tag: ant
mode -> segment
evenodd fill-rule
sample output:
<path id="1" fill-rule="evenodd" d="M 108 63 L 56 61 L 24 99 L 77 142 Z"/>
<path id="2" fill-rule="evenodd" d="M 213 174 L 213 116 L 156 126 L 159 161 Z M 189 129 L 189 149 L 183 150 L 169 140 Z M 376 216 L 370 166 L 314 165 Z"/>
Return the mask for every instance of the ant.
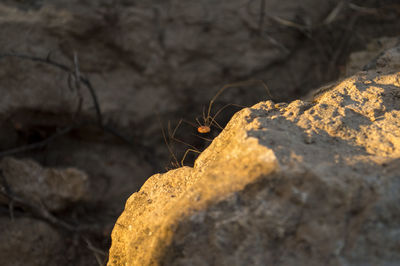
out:
<path id="1" fill-rule="evenodd" d="M 254 84 L 260 84 L 266 89 L 268 96 L 271 100 L 273 98 L 267 85 L 261 80 L 252 80 L 248 81 L 245 81 L 227 84 L 220 89 L 219 90 L 210 101 L 208 107 L 207 112 L 205 112 L 205 108 L 203 108 L 203 122 L 202 124 L 197 116 L 196 119 L 197 125 L 181 118 L 174 130 L 171 129 L 170 123 L 168 123 L 168 134 L 170 139 L 183 144 L 189 147 L 185 152 L 179 165 L 179 163 L 170 146 L 164 131 L 164 129 L 162 129 L 164 140 L 167 145 L 169 151 L 172 155 L 174 162 L 172 162 L 173 167 L 184 166 L 184 162 L 189 152 L 201 153 L 201 151 L 194 146 L 179 139 L 175 138 L 175 135 L 182 122 L 184 122 L 196 128 L 198 133 L 203 134 L 207 134 L 211 132 L 211 126 L 214 126 L 223 131 L 223 127 L 215 120 L 218 115 L 225 109 L 230 106 L 235 106 L 241 108 L 247 107 L 237 104 L 231 103 L 227 104 L 222 107 L 213 115 L 211 115 L 212 106 L 216 100 L 222 93 L 222 92 L 228 88 L 244 86 L 248 86 Z M 213 140 L 197 135 L 196 136 L 201 138 L 207 141 L 211 141 Z"/>

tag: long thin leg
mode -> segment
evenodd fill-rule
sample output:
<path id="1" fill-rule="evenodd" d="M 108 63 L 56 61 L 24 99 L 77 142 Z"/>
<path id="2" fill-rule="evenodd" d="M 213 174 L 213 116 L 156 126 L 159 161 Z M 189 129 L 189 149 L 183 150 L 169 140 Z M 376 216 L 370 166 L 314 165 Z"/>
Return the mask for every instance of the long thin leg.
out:
<path id="1" fill-rule="evenodd" d="M 210 127 L 212 123 L 214 125 L 217 127 L 221 130 L 223 130 L 223 127 L 215 120 L 213 119 L 215 118 L 211 118 Z"/>
<path id="2" fill-rule="evenodd" d="M 183 168 L 184 164 L 184 161 L 188 153 L 191 152 L 200 153 L 198 154 L 202 153 L 198 150 L 196 149 L 187 149 L 185 152 L 183 157 L 181 161 L 181 165 Z"/>
<path id="3" fill-rule="evenodd" d="M 205 114 L 205 106 L 203 106 L 203 117 L 204 123 L 206 126 L 209 122 L 209 116 L 206 117 Z"/>
<path id="4" fill-rule="evenodd" d="M 267 85 L 261 80 L 248 80 L 250 81 L 245 81 L 228 84 L 222 87 L 215 95 L 210 101 L 207 113 L 207 117 L 211 116 L 210 115 L 212 105 L 219 96 L 225 89 L 235 87 L 244 86 L 258 83 L 259 84 L 260 84 L 265 88 L 267 93 L 271 100 L 273 99 L 273 98 Z"/>
<path id="5" fill-rule="evenodd" d="M 181 119 L 178 123 L 174 130 L 172 132 L 171 129 L 170 122 L 168 125 L 169 138 L 175 141 L 183 144 L 187 146 L 192 148 L 193 149 L 198 150 L 197 148 L 192 145 L 181 140 L 175 137 L 175 134 L 180 125 L 184 120 Z"/>
<path id="6" fill-rule="evenodd" d="M 183 163 L 189 152 L 202 153 L 197 148 L 190 144 L 183 141 L 179 139 L 175 138 L 175 134 L 182 122 L 188 122 L 180 118 L 180 120 L 177 125 L 172 132 L 171 127 L 171 125 L 169 121 L 168 126 L 169 138 L 175 141 L 183 144 L 190 147 L 190 148 L 186 150 L 183 157 L 181 161 L 181 166 L 185 166 L 184 165 Z M 175 156 L 174 157 L 175 159 Z"/>
<path id="7" fill-rule="evenodd" d="M 215 120 L 216 116 L 217 116 L 226 108 L 230 106 L 235 106 L 240 108 L 244 108 L 247 106 L 237 105 L 239 104 L 229 103 L 231 104 L 227 104 L 218 110 L 212 118 L 210 115 L 210 124 L 214 124 L 215 125 L 222 130 L 223 130 L 223 127 L 219 125 L 219 123 Z"/>
<path id="8" fill-rule="evenodd" d="M 163 138 L 168 150 L 174 161 L 172 164 L 173 166 L 175 165 L 179 165 L 178 161 L 168 141 L 167 142 L 167 138 L 162 124 L 161 119 L 158 113 L 157 112 L 157 116 L 161 127 Z"/>
<path id="9" fill-rule="evenodd" d="M 170 137 L 173 138 L 174 138 L 175 135 L 177 130 L 181 124 L 183 120 L 181 119 L 180 119 L 176 127 L 175 127 L 173 131 L 171 131 L 171 124 L 169 120 L 168 123 L 168 132 Z"/>
<path id="10" fill-rule="evenodd" d="M 197 129 L 198 125 L 196 125 L 196 124 L 184 119 L 181 119 L 181 122 L 183 122 Z"/>
<path id="11" fill-rule="evenodd" d="M 202 136 L 196 134 L 192 134 L 192 135 L 202 139 L 206 141 L 212 142 L 214 140 L 207 138 L 206 138 Z"/>
<path id="12" fill-rule="evenodd" d="M 199 127 L 202 126 L 202 125 L 197 117 L 195 119 L 198 124 Z M 205 126 L 207 124 L 206 120 L 205 122 Z"/>

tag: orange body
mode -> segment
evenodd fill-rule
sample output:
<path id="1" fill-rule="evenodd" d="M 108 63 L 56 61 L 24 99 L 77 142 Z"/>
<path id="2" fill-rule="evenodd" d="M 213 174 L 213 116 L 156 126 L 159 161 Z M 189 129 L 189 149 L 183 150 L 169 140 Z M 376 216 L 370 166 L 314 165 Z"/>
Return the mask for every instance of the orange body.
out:
<path id="1" fill-rule="evenodd" d="M 206 126 L 199 126 L 201 127 L 197 127 L 199 128 L 197 129 L 199 133 L 209 133 L 210 131 L 210 127 Z"/>

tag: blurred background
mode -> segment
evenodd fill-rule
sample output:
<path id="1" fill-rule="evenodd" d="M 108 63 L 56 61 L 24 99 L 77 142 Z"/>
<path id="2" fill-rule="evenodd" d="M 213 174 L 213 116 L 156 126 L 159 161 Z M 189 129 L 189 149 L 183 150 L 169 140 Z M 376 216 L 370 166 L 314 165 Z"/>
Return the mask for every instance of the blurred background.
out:
<path id="1" fill-rule="evenodd" d="M 175 168 L 190 145 L 202 151 L 221 130 L 216 127 L 205 138 L 196 137 L 196 117 L 202 121 L 203 111 L 220 88 L 227 84 L 250 80 L 261 80 L 267 84 L 274 102 L 287 102 L 304 97 L 312 90 L 358 71 L 382 51 L 397 44 L 400 30 L 400 3 L 395 0 L 303 0 L 233 0 L 229 1 L 195 0 L 178 1 L 166 0 L 2 0 L 0 6 L 0 157 L 31 158 L 44 167 L 60 168 L 73 167 L 84 171 L 89 177 L 88 189 L 82 201 L 54 215 L 74 224 L 95 223 L 98 229 L 90 233 L 91 243 L 104 253 L 95 253 L 88 243 L 68 234 L 63 238 L 68 251 L 53 254 L 59 261 L 59 265 L 99 265 L 98 256 L 105 257 L 110 244 L 110 233 L 129 196 L 140 189 L 141 185 L 153 174 Z M 227 88 L 215 102 L 211 114 L 215 114 L 222 106 L 230 103 L 247 106 L 271 99 L 261 84 Z M 230 106 L 222 111 L 216 119 L 223 127 L 240 107 Z M 176 141 L 170 138 L 168 127 L 175 129 L 181 119 L 191 123 L 181 123 L 175 134 Z M 185 160 L 185 164 L 191 166 L 197 154 L 192 152 Z M 7 205 L 1 205 L 3 217 L 8 217 Z M 20 216 L 30 215 L 21 210 Z M 355 52 L 361 50 L 369 52 L 361 54 Z"/>

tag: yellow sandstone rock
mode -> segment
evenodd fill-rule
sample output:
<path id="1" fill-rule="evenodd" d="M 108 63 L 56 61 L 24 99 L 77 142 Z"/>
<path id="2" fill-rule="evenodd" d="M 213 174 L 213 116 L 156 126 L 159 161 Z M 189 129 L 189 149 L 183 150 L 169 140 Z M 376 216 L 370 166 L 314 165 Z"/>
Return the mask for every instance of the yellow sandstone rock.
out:
<path id="1" fill-rule="evenodd" d="M 399 247 L 400 201 L 400 73 L 387 69 L 383 72 L 372 70 L 354 75 L 318 95 L 313 102 L 297 101 L 276 108 L 273 102 L 269 101 L 238 111 L 223 131 L 197 159 L 193 168 L 185 167 L 152 176 L 139 191 L 130 197 L 123 212 L 114 227 L 108 265 L 391 265 L 400 259 Z"/>

